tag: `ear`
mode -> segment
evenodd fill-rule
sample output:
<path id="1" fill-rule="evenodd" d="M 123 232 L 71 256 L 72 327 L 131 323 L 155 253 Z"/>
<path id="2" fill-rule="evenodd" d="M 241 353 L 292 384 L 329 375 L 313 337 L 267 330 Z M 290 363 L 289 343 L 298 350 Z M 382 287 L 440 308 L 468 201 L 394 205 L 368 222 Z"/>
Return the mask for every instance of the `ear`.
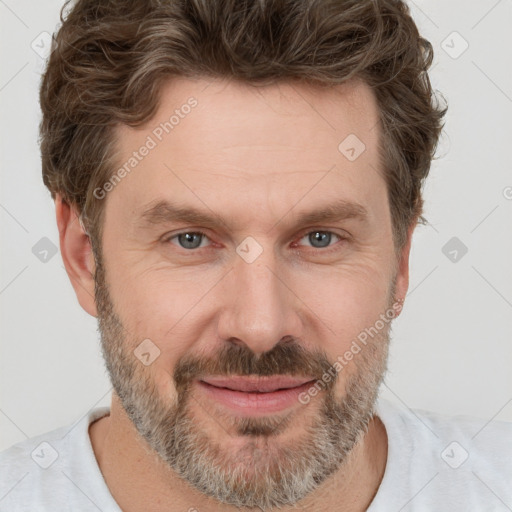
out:
<path id="1" fill-rule="evenodd" d="M 415 219 L 411 224 L 408 230 L 407 240 L 400 252 L 399 258 L 397 264 L 395 290 L 395 299 L 405 299 L 409 285 L 409 259 L 413 233 L 419 219 Z M 395 317 L 399 316 L 402 310 L 403 302 L 397 310 L 396 309 Z"/>
<path id="2" fill-rule="evenodd" d="M 80 223 L 76 211 L 63 199 L 61 195 L 57 194 L 55 199 L 56 217 L 59 233 L 60 249 L 65 267 L 80 304 L 85 311 L 91 315 L 96 317 L 97 313 L 94 295 L 95 284 L 94 281 L 95 263 L 90 242 L 89 237 L 84 231 Z"/>

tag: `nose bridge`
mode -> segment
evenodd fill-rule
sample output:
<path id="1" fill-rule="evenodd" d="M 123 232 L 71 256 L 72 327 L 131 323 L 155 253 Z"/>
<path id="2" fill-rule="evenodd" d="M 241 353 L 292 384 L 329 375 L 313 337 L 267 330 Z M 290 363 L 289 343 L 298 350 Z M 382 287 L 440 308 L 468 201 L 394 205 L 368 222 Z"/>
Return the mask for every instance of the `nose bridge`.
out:
<path id="1" fill-rule="evenodd" d="M 243 242 L 238 246 L 233 268 L 226 290 L 227 297 L 226 306 L 222 311 L 219 323 L 219 336 L 223 339 L 236 339 L 244 343 L 255 353 L 261 353 L 270 350 L 285 336 L 300 336 L 298 330 L 300 326 L 295 297 L 282 281 L 282 273 L 279 262 L 270 246 L 264 248 L 259 242 L 259 249 L 253 241 L 249 240 L 245 246 Z"/>

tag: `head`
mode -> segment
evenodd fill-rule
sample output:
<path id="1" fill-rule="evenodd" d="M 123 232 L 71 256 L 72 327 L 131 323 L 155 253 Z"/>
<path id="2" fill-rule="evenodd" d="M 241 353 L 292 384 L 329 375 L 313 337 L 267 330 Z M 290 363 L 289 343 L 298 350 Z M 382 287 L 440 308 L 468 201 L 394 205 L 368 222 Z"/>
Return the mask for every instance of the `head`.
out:
<path id="1" fill-rule="evenodd" d="M 43 180 L 56 200 L 62 255 L 82 308 L 98 318 L 104 356 L 115 392 L 126 414 L 160 462 L 203 493 L 225 503 L 264 508 L 297 503 L 348 462 L 351 451 L 368 427 L 385 370 L 392 320 L 401 309 L 396 300 L 404 297 L 408 287 L 408 261 L 412 232 L 422 217 L 421 189 L 435 151 L 445 109 L 437 107 L 427 74 L 432 58 L 431 45 L 421 38 L 405 4 L 398 1 L 194 1 L 138 1 L 102 4 L 78 0 L 63 17 L 41 86 Z M 237 414 L 209 398 L 200 382 L 211 375 L 309 376 L 317 384 L 288 409 L 260 416 Z"/>

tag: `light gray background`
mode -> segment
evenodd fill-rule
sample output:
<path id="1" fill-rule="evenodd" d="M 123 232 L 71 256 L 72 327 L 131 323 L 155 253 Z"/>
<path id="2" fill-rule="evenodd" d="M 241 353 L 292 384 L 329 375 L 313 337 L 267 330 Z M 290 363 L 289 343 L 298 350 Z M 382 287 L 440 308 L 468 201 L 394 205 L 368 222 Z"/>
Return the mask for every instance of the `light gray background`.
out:
<path id="1" fill-rule="evenodd" d="M 413 408 L 428 409 L 452 415 L 465 414 L 481 417 L 483 425 L 492 418 L 512 421 L 512 208 L 511 121 L 512 109 L 511 50 L 512 1 L 483 0 L 478 2 L 418 0 L 409 4 L 422 34 L 433 43 L 436 55 L 431 77 L 434 87 L 443 92 L 449 104 L 445 132 L 425 188 L 426 216 L 431 225 L 419 227 L 414 236 L 411 258 L 411 282 L 403 313 L 394 324 L 389 369 L 382 396 Z M 45 56 L 45 34 L 56 30 L 61 0 L 29 1 L 0 0 L 0 25 L 1 181 L 0 204 L 1 247 L 0 298 L 1 317 L 0 404 L 0 448 L 80 419 L 94 406 L 109 405 L 110 385 L 102 362 L 96 321 L 81 309 L 64 269 L 60 252 L 43 263 L 31 250 L 45 236 L 58 247 L 58 236 L 53 203 L 42 182 L 37 137 L 39 119 L 38 87 Z M 469 250 L 454 263 L 443 252 L 444 245 L 456 236 Z M 465 40 L 470 46 L 460 55 Z"/>

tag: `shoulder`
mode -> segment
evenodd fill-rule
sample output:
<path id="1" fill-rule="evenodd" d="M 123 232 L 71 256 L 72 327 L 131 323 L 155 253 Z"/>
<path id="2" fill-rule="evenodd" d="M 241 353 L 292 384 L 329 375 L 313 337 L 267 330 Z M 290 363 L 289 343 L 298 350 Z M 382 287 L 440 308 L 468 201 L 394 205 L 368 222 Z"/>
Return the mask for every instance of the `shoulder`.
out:
<path id="1" fill-rule="evenodd" d="M 493 503 L 499 508 L 501 502 L 512 503 L 512 423 L 464 415 L 449 415 L 407 406 L 380 399 L 376 411 L 385 426 L 388 438 L 388 459 L 386 469 L 379 493 L 386 496 L 395 488 L 394 494 L 398 496 L 396 504 L 401 506 L 413 497 L 416 504 L 430 507 L 451 506 L 453 510 L 489 506 Z"/>
<path id="2" fill-rule="evenodd" d="M 381 400 L 379 409 L 394 428 L 402 428 L 413 434 L 418 449 L 423 445 L 428 451 L 442 449 L 441 454 L 446 460 L 451 458 L 453 453 L 462 457 L 467 451 L 467 459 L 471 458 L 481 462 L 488 461 L 512 472 L 512 458 L 503 457 L 512 450 L 512 422 L 500 421 L 467 415 L 449 415 L 424 409 L 410 408 L 401 404 L 391 404 L 390 402 Z M 451 465 L 455 465 L 454 460 Z"/>
<path id="3" fill-rule="evenodd" d="M 66 433 L 70 430 L 71 426 L 65 426 L 17 443 L 6 449 L 0 452 L 0 467 L 5 476 L 17 469 L 30 470 L 35 467 L 46 469 L 52 465 L 59 457 L 59 450 L 56 448 L 61 448 L 66 437 Z"/>
<path id="4" fill-rule="evenodd" d="M 91 411 L 79 421 L 17 443 L 0 453 L 0 512 L 7 511 L 12 512 L 24 510 L 66 510 L 73 502 L 70 497 L 77 492 L 74 481 L 77 470 L 91 466 L 94 460 L 88 436 L 88 427 L 92 421 L 108 413 L 108 408 L 102 407 Z"/>

